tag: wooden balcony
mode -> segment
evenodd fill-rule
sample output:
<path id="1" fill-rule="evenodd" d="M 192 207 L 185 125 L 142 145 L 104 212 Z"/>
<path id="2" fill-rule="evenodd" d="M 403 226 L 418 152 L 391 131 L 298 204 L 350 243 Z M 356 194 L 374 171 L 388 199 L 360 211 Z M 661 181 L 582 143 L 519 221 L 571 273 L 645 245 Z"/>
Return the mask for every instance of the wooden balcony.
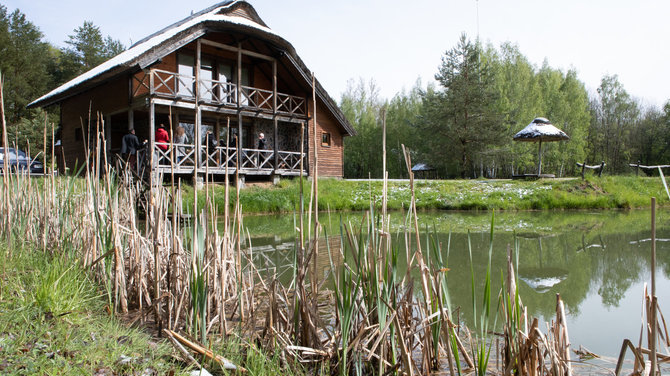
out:
<path id="1" fill-rule="evenodd" d="M 238 150 L 234 148 L 219 146 L 212 150 L 206 150 L 204 146 L 197 147 L 192 144 L 173 144 L 175 158 L 172 157 L 171 144 L 167 143 L 156 143 L 154 154 L 157 161 L 157 169 L 167 175 L 173 171 L 178 174 L 194 173 L 195 160 L 199 155 L 198 166 L 198 172 L 210 174 L 234 174 L 239 164 L 240 174 L 253 175 L 268 175 L 272 174 L 294 176 L 300 174 L 300 163 L 305 154 L 291 151 L 278 151 L 277 163 L 275 167 L 275 152 L 271 150 L 265 150 L 241 148 L 242 158 L 238 159 Z M 182 155 L 177 157 L 177 153 Z"/>
<path id="2" fill-rule="evenodd" d="M 238 104 L 238 88 L 236 83 L 206 79 L 199 79 L 199 99 L 202 104 L 265 112 L 271 114 L 275 113 L 290 116 L 300 116 L 305 117 L 307 113 L 306 98 L 277 92 L 276 95 L 276 109 L 273 108 L 275 104 L 274 91 L 246 86 L 240 86 Z M 132 97 L 147 95 L 174 100 L 195 101 L 195 77 L 157 69 L 153 69 L 133 76 L 132 83 Z"/>

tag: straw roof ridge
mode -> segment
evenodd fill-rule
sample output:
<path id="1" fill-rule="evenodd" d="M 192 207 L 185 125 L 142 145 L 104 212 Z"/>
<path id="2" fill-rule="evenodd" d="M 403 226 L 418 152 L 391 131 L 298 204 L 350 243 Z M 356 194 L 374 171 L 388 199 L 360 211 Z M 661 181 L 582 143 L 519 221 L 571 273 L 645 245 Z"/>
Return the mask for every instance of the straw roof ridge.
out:
<path id="1" fill-rule="evenodd" d="M 193 14 L 162 29 L 136 42 L 127 50 L 84 73 L 28 104 L 28 108 L 50 106 L 79 93 L 90 89 L 113 79 L 124 73 L 132 73 L 150 66 L 165 56 L 204 35 L 208 31 L 236 30 L 264 39 L 280 51 L 280 55 L 286 57 L 305 81 L 305 85 L 311 87 L 312 81 L 310 71 L 289 42 L 269 28 L 260 18 L 252 6 L 244 0 L 231 0 L 221 2 Z M 316 93 L 349 136 L 357 133 L 334 101 L 319 82 L 315 79 Z M 225 12 L 237 6 L 245 6 L 254 20 L 226 14 Z"/>
<path id="2" fill-rule="evenodd" d="M 539 117 L 534 119 L 531 123 L 513 136 L 514 141 L 542 142 L 566 140 L 570 138 L 566 133 L 556 127 L 546 118 Z"/>

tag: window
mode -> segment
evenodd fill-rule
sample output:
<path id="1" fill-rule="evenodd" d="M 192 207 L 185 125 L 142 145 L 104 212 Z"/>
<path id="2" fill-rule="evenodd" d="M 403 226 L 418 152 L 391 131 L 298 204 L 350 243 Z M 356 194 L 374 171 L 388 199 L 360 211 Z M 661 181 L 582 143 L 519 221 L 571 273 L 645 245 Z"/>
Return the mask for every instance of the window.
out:
<path id="1" fill-rule="evenodd" d="M 195 60 L 192 55 L 178 54 L 178 68 L 177 87 L 177 91 L 178 95 L 186 97 L 194 97 L 194 66 Z"/>
<path id="2" fill-rule="evenodd" d="M 233 69 L 232 65 L 228 64 L 220 63 L 218 67 L 218 71 L 219 91 L 217 94 L 219 95 L 220 102 L 225 103 L 235 103 L 236 99 L 236 93 L 234 89 L 233 80 Z"/>
<path id="3" fill-rule="evenodd" d="M 210 59 L 201 59 L 200 84 L 199 89 L 200 93 L 200 98 L 206 101 L 211 101 L 213 97 L 214 91 L 214 67 Z"/>
<path id="4" fill-rule="evenodd" d="M 330 147 L 331 145 L 331 137 L 330 133 L 324 132 L 323 131 L 322 136 L 321 145 L 324 146 Z"/>

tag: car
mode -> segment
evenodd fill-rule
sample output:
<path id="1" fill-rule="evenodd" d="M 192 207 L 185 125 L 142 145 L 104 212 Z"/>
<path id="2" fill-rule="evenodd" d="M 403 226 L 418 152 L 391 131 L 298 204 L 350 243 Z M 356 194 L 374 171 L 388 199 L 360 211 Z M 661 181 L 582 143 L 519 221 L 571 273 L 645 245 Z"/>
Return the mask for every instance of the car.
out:
<path id="1" fill-rule="evenodd" d="M 4 172 L 6 163 L 12 171 L 28 171 L 31 173 L 44 173 L 44 168 L 43 164 L 35 159 L 31 159 L 25 152 L 19 149 L 11 148 L 7 148 L 8 152 L 6 154 L 4 148 L 0 147 L 0 171 Z"/>

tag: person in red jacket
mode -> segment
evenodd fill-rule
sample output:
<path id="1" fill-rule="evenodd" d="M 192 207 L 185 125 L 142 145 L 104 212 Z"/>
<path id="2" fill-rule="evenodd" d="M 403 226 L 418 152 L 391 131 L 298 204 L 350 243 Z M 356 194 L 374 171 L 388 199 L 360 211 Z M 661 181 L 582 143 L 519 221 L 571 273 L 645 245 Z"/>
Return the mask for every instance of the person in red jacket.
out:
<path id="1" fill-rule="evenodd" d="M 157 147 L 164 151 L 168 151 L 168 145 L 170 142 L 168 133 L 166 129 L 165 128 L 164 124 L 160 124 L 155 133 L 155 142 L 158 143 L 165 143 L 163 144 L 158 144 Z"/>
<path id="2" fill-rule="evenodd" d="M 155 138 L 154 140 L 158 149 L 160 149 L 164 154 L 168 150 L 168 146 L 170 142 L 169 136 L 167 131 L 165 128 L 164 124 L 160 124 L 158 128 L 156 129 L 155 134 Z M 164 163 L 166 160 L 161 154 L 163 153 L 157 153 L 157 161 L 159 165 Z"/>

